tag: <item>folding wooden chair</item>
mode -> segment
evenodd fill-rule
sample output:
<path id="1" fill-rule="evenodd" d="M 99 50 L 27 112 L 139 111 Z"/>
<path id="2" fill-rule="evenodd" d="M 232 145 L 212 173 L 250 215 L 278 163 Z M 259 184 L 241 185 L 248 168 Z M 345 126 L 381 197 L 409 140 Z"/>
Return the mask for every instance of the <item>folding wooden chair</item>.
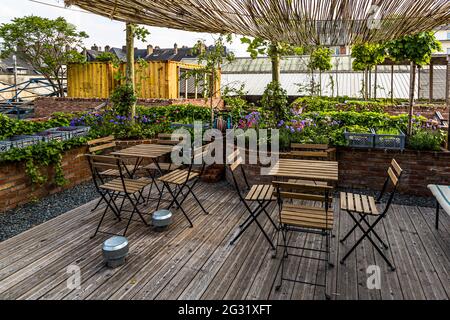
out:
<path id="1" fill-rule="evenodd" d="M 208 151 L 208 146 L 197 148 L 193 148 L 193 154 L 191 158 L 191 162 L 186 169 L 177 169 L 156 179 L 164 184 L 163 185 L 168 191 L 172 199 L 168 208 L 170 208 L 174 205 L 176 205 L 177 209 L 180 209 L 188 221 L 192 229 L 193 224 L 188 215 L 182 206 L 189 195 L 192 195 L 201 208 L 204 213 L 208 214 L 194 192 L 194 189 L 204 171 L 206 164 L 204 159 Z M 194 170 L 194 166 L 198 159 L 201 159 L 201 170 Z"/>
<path id="2" fill-rule="evenodd" d="M 91 238 L 94 238 L 99 232 L 102 233 L 114 235 L 114 234 L 106 232 L 100 230 L 101 225 L 109 208 L 120 222 L 122 219 L 121 213 L 127 211 L 123 209 L 125 200 L 129 201 L 133 208 L 129 217 L 128 222 L 124 231 L 123 236 L 125 236 L 130 224 L 133 219 L 134 214 L 137 213 L 144 224 L 148 226 L 141 212 L 138 208 L 140 198 L 145 187 L 149 185 L 148 181 L 140 179 L 138 180 L 127 178 L 124 173 L 126 164 L 125 166 L 122 159 L 108 156 L 94 155 L 86 155 L 89 161 L 93 179 L 96 188 L 101 197 L 101 200 L 105 202 L 106 206 L 99 223 L 94 234 Z M 102 173 L 106 169 L 115 169 L 119 171 L 119 178 L 107 181 Z M 120 198 L 123 200 L 119 208 L 115 201 Z"/>
<path id="3" fill-rule="evenodd" d="M 403 171 L 394 158 L 387 172 L 388 176 L 376 201 L 372 196 L 342 192 L 340 194 L 340 206 L 341 210 L 346 211 L 354 222 L 355 224 L 351 230 L 341 239 L 342 243 L 358 228 L 364 233 L 347 253 L 340 262 L 342 264 L 366 237 L 367 238 L 386 262 L 393 272 L 396 269 L 372 238 L 371 235 L 375 236 L 380 243 L 386 250 L 390 247 L 385 243 L 374 229 L 381 220 L 386 217 L 393 200 Z M 381 211 L 378 209 L 376 204 L 379 203 L 386 192 L 390 182 L 394 185 L 385 208 Z M 368 217 L 376 217 L 374 222 L 370 224 Z M 358 215 L 360 219 L 356 219 Z"/>
<path id="4" fill-rule="evenodd" d="M 281 273 L 279 285 L 275 288 L 279 291 L 284 281 L 295 282 L 304 284 L 317 286 L 325 288 L 325 297 L 330 300 L 330 296 L 327 292 L 327 276 L 328 268 L 333 266 L 330 260 L 330 247 L 334 218 L 332 206 L 332 198 L 331 193 L 334 187 L 308 184 L 307 185 L 295 183 L 274 181 L 273 184 L 276 190 L 275 194 L 278 200 L 279 210 L 279 230 L 277 242 L 277 247 L 283 248 L 283 255 L 280 262 L 281 266 Z M 311 282 L 301 281 L 296 279 L 286 278 L 284 274 L 285 266 L 285 260 L 290 256 L 299 257 L 305 259 L 311 259 L 326 262 L 325 269 L 324 283 Z M 322 249 L 323 243 L 319 249 L 304 247 L 298 247 L 289 243 L 289 232 L 297 232 L 315 234 L 325 237 L 325 250 Z M 303 204 L 306 201 L 321 202 L 321 207 Z M 309 251 L 318 253 L 318 257 L 314 256 L 306 256 L 302 253 Z M 291 253 L 295 250 L 301 250 L 302 254 Z M 280 232 L 282 236 L 282 243 L 280 243 L 279 238 Z M 326 253 L 325 259 L 321 256 Z M 297 203 L 299 199 L 302 203 Z M 296 202 L 290 203 L 292 200 Z"/>
<path id="5" fill-rule="evenodd" d="M 241 202 L 249 213 L 249 215 L 245 221 L 240 225 L 240 231 L 231 242 L 232 246 L 248 228 L 253 222 L 255 222 L 272 248 L 276 249 L 272 241 L 258 220 L 258 217 L 264 212 L 276 230 L 278 228 L 267 211 L 268 206 L 276 201 L 276 199 L 273 195 L 274 189 L 272 185 L 262 185 L 264 184 L 250 186 L 242 164 L 242 160 L 239 149 L 238 149 L 228 156 L 228 163 L 231 163 L 230 168 L 235 188 Z M 236 178 L 237 171 L 240 166 L 242 176 L 244 180 L 246 189 L 244 190 L 245 194 L 243 194 L 240 186 Z M 253 209 L 251 208 L 254 202 L 258 205 Z"/>

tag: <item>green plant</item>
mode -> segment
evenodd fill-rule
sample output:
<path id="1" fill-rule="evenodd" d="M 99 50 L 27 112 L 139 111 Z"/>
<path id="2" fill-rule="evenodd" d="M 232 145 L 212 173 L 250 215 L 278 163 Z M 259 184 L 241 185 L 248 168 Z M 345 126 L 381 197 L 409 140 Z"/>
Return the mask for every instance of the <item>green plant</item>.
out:
<path id="1" fill-rule="evenodd" d="M 120 62 L 116 55 L 111 52 L 101 52 L 95 59 L 96 61 L 103 62 L 110 62 L 116 65 Z"/>
<path id="2" fill-rule="evenodd" d="M 136 103 L 137 99 L 132 85 L 128 84 L 124 84 L 115 88 L 111 96 L 111 101 L 113 104 L 114 109 L 117 114 L 123 116 L 127 116 L 130 114 L 132 106 Z"/>
<path id="3" fill-rule="evenodd" d="M 288 99 L 286 90 L 284 90 L 278 82 L 271 82 L 266 88 L 261 99 L 260 103 L 263 108 L 273 112 L 276 120 L 284 119 L 288 119 L 290 113 L 288 105 Z"/>
<path id="4" fill-rule="evenodd" d="M 254 105 L 248 103 L 243 97 L 245 94 L 244 90 L 245 86 L 243 83 L 240 88 L 236 89 L 228 87 L 229 86 L 225 87 L 222 96 L 222 100 L 223 98 L 225 106 L 229 111 L 235 125 L 240 120 L 245 114 L 249 113 L 249 109 L 254 109 Z"/>
<path id="5" fill-rule="evenodd" d="M 76 49 L 81 49 L 83 40 L 89 36 L 86 33 L 77 31 L 75 26 L 69 23 L 62 17 L 57 18 L 53 20 L 36 16 L 25 16 L 27 17 L 15 18 L 9 23 L 2 24 L 0 27 L 0 38 L 2 38 L 4 47 L 1 53 L 1 57 L 6 57 L 15 52 L 23 59 L 32 65 L 38 72 L 42 74 L 53 87 L 54 91 L 60 96 L 64 96 L 64 82 L 61 76 L 64 66 L 72 62 L 85 62 L 85 57 Z"/>
<path id="6" fill-rule="evenodd" d="M 439 151 L 442 145 L 445 140 L 445 135 L 441 130 L 435 131 L 428 130 L 422 129 L 418 130 L 409 138 L 408 143 L 409 147 L 414 150 L 422 150 Z"/>
<path id="7" fill-rule="evenodd" d="M 399 135 L 400 133 L 398 129 L 396 128 L 380 128 L 376 130 L 376 133 L 380 135 Z"/>
<path id="8" fill-rule="evenodd" d="M 33 185 L 40 185 L 48 181 L 48 177 L 46 174 L 48 166 L 53 166 L 55 175 L 54 176 L 54 181 L 57 186 L 63 186 L 67 182 L 64 176 L 61 163 L 62 159 L 62 154 L 66 151 L 74 147 L 83 145 L 88 139 L 84 137 L 73 139 L 73 140 L 61 142 L 59 141 L 54 141 L 47 143 L 42 143 L 24 148 L 13 148 L 4 153 L 0 154 L 0 161 L 5 162 L 25 162 L 25 171 L 30 178 Z"/>

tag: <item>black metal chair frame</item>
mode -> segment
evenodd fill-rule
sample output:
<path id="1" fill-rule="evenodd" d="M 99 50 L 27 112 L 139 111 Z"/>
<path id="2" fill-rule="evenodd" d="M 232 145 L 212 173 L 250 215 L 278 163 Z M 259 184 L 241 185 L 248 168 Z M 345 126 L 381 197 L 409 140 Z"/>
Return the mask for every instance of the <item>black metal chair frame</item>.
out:
<path id="1" fill-rule="evenodd" d="M 233 246 L 236 242 L 248 228 L 253 222 L 255 222 L 272 248 L 275 250 L 275 246 L 270 238 L 259 221 L 258 222 L 258 217 L 264 212 L 267 217 L 277 231 L 278 229 L 275 223 L 267 211 L 267 207 L 276 200 L 264 201 L 256 200 L 251 202 L 256 202 L 257 206 L 252 210 L 250 205 L 246 201 L 244 195 L 243 197 L 242 191 L 250 191 L 251 187 L 249 183 L 244 169 L 242 165 L 243 164 L 239 164 L 246 188 L 245 190 L 241 190 L 240 186 L 236 178 L 234 170 L 230 170 L 236 191 L 239 197 L 241 202 L 249 213 L 249 215 L 243 223 L 239 226 L 240 230 L 230 243 Z"/>
<path id="2" fill-rule="evenodd" d="M 277 196 L 277 200 L 279 208 L 279 222 L 280 220 L 279 230 L 277 238 L 277 249 L 272 258 L 276 258 L 278 253 L 278 247 L 283 248 L 283 256 L 281 257 L 280 266 L 281 272 L 279 284 L 275 288 L 276 292 L 280 290 L 284 281 L 314 286 L 323 287 L 325 290 L 325 298 L 330 301 L 331 297 L 327 292 L 327 275 L 329 268 L 333 268 L 334 264 L 331 261 L 331 246 L 332 230 L 313 228 L 302 228 L 281 223 L 281 214 L 283 206 L 283 200 L 280 185 L 274 182 L 276 184 Z M 325 262 L 324 283 L 303 281 L 296 279 L 284 278 L 285 261 L 290 255 L 299 258 L 308 259 Z M 321 243 L 320 249 L 309 248 L 304 246 L 302 247 L 292 246 L 288 244 L 292 236 L 292 233 L 288 240 L 288 232 L 297 232 L 320 235 L 325 237 L 325 250 L 322 249 L 323 241 Z M 328 190 L 329 186 L 315 186 L 305 185 L 301 188 L 317 190 L 324 189 L 324 204 L 326 215 L 326 225 L 328 224 L 329 210 L 331 204 L 329 201 L 330 194 Z M 308 256 L 304 255 L 304 251 L 314 252 L 319 254 L 319 257 Z M 302 254 L 296 254 L 288 251 L 288 249 L 301 250 Z M 281 232 L 283 244 L 279 244 L 279 236 Z M 322 254 L 326 254 L 326 258 L 321 258 Z"/>
<path id="3" fill-rule="evenodd" d="M 346 260 L 350 255 L 362 242 L 366 237 L 388 265 L 392 271 L 395 271 L 395 267 L 386 256 L 384 253 L 371 237 L 372 233 L 380 243 L 383 248 L 387 250 L 389 247 L 381 238 L 378 233 L 374 229 L 382 219 L 386 217 L 396 193 L 402 175 L 402 171 L 398 175 L 398 180 L 390 194 L 386 205 L 382 213 L 377 217 L 373 223 L 367 220 L 368 214 L 353 212 L 349 210 L 345 210 L 349 215 L 355 224 L 351 230 L 339 241 L 343 244 L 353 232 L 358 228 L 362 231 L 363 234 L 341 260 L 340 263 L 344 264 Z M 382 189 L 376 200 L 376 204 L 380 204 L 383 197 L 386 193 L 391 180 L 390 176 L 388 176 L 385 181 Z M 358 221 L 356 214 L 360 215 Z M 361 223 L 363 221 L 367 229 Z"/>
<path id="4" fill-rule="evenodd" d="M 187 167 L 187 169 L 188 173 L 184 182 L 180 185 L 175 185 L 175 188 L 170 187 L 171 183 L 166 181 L 162 180 L 163 184 L 163 189 L 166 188 L 171 198 L 168 208 L 169 209 L 176 205 L 176 209 L 180 209 L 192 228 L 193 224 L 187 213 L 182 206 L 185 201 L 191 194 L 195 200 L 199 205 L 202 210 L 205 214 L 209 214 L 205 209 L 198 198 L 195 194 L 194 189 L 203 173 L 206 166 L 206 164 L 203 159 L 204 151 L 201 152 L 202 160 L 201 168 L 197 176 L 192 177 L 193 168 L 195 164 L 195 159 L 200 155 L 196 155 L 194 150 L 191 159 L 191 163 Z M 183 190 L 188 189 L 186 193 Z M 158 209 L 160 204 L 158 201 Z M 181 195 L 181 202 L 179 199 Z"/>
<path id="5" fill-rule="evenodd" d="M 105 210 L 104 210 L 99 223 L 94 234 L 91 239 L 95 237 L 99 233 L 114 235 L 118 235 L 109 232 L 101 231 L 100 228 L 109 208 L 118 220 L 119 222 L 122 221 L 122 212 L 126 212 L 129 211 L 130 213 L 126 227 L 122 235 L 125 236 L 132 221 L 140 222 L 132 218 L 136 212 L 139 216 L 141 221 L 147 226 L 150 226 L 145 219 L 143 213 L 137 208 L 140 203 L 140 199 L 143 197 L 142 190 L 135 192 L 128 192 L 126 184 L 123 169 L 126 166 L 120 158 L 104 156 L 99 156 L 87 155 L 89 162 L 93 179 L 97 192 L 100 194 L 101 198 L 106 204 Z M 123 191 L 116 191 L 105 189 L 101 187 L 105 182 L 104 178 L 101 174 L 99 167 L 106 167 L 116 168 L 119 170 L 121 183 L 122 183 Z M 117 164 L 100 163 L 97 165 L 94 159 L 96 158 L 114 160 Z M 126 210 L 123 208 L 125 200 L 129 201 L 133 208 L 132 210 Z M 119 198 L 123 199 L 119 208 L 115 202 Z M 138 197 L 136 197 L 136 193 L 140 193 Z"/>

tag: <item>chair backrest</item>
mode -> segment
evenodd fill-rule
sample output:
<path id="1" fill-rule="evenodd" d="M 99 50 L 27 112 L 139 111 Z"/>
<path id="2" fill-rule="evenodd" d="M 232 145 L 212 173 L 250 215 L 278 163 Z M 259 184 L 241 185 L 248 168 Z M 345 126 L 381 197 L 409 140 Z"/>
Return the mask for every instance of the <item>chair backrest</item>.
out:
<path id="1" fill-rule="evenodd" d="M 272 181 L 275 188 L 274 195 L 277 197 L 280 210 L 279 209 L 280 214 L 283 206 L 284 200 L 301 200 L 310 201 L 321 202 L 325 211 L 325 217 L 326 223 L 329 218 L 331 221 L 332 210 L 330 210 L 333 198 L 331 193 L 333 189 L 333 186 L 319 185 L 314 185 L 291 182 Z M 306 205 L 302 203 L 301 206 L 303 208 L 309 208 L 307 207 L 316 208 L 312 205 Z"/>
<path id="2" fill-rule="evenodd" d="M 290 155 L 296 158 L 311 158 L 328 159 L 329 157 L 329 151 L 328 153 L 329 146 L 325 144 L 300 144 L 294 143 L 292 144 L 291 145 L 291 151 Z"/>
<path id="3" fill-rule="evenodd" d="M 227 157 L 227 163 L 229 164 L 229 168 L 231 172 L 233 181 L 235 188 L 238 193 L 240 197 L 242 197 L 241 192 L 241 188 L 238 181 L 236 175 L 237 175 L 237 171 L 240 167 L 240 171 L 245 183 L 246 187 L 250 190 L 250 186 L 244 169 L 242 165 L 243 163 L 243 159 L 240 154 L 240 150 L 236 149 L 234 152 Z"/>
<path id="4" fill-rule="evenodd" d="M 387 204 L 383 213 L 383 215 L 386 214 L 389 209 L 399 185 L 401 177 L 403 173 L 403 170 L 395 159 L 392 159 L 392 160 L 389 167 L 387 171 L 388 176 L 383 186 L 383 188 L 376 202 L 380 202 L 384 194 L 385 194 L 390 183 L 393 185 L 393 189 L 388 199 L 388 200 Z"/>
<path id="5" fill-rule="evenodd" d="M 333 198 L 330 194 L 334 188 L 332 186 L 322 185 L 305 184 L 301 183 L 293 182 L 289 182 L 273 181 L 273 184 L 276 190 L 274 195 L 277 196 L 280 201 L 288 199 L 315 201 L 325 203 L 328 207 L 332 204 Z"/>
<path id="6" fill-rule="evenodd" d="M 157 144 L 166 145 L 176 145 L 180 143 L 186 136 L 181 134 L 175 134 L 160 133 L 158 136 Z"/>
<path id="7" fill-rule="evenodd" d="M 109 153 L 111 151 L 116 147 L 116 144 L 114 136 L 110 136 L 102 138 L 92 140 L 87 143 L 89 147 L 89 153 L 94 154 L 96 154 L 100 152 L 103 154 Z"/>
<path id="8" fill-rule="evenodd" d="M 101 173 L 109 169 L 118 170 L 119 174 L 117 178 L 120 178 L 123 188 L 124 192 L 127 193 L 127 186 L 125 182 L 126 176 L 128 177 L 132 175 L 128 170 L 126 163 L 122 158 L 104 155 L 98 155 L 86 154 L 90 165 L 93 181 L 98 191 L 100 185 L 105 183 L 105 176 Z"/>
<path id="9" fill-rule="evenodd" d="M 101 155 L 86 154 L 90 167 L 93 181 L 96 187 L 98 188 L 100 184 L 104 184 L 105 178 L 102 174 L 105 170 L 113 169 L 113 170 L 117 169 L 117 158 L 111 156 Z"/>

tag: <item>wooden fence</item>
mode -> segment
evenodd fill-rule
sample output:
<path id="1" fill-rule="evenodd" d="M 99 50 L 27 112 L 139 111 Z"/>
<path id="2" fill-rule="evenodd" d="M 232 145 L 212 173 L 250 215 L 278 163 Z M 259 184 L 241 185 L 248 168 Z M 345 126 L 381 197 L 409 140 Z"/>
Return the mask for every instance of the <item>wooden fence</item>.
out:
<path id="1" fill-rule="evenodd" d="M 68 97 L 77 98 L 109 98 L 115 87 L 119 85 L 123 80 L 120 80 L 119 74 L 125 75 L 126 64 L 121 64 L 118 68 L 109 62 L 90 62 L 81 64 L 69 64 L 67 72 L 67 83 Z M 201 68 L 197 65 L 170 61 L 159 61 L 155 62 L 148 62 L 143 65 L 136 62 L 135 75 L 136 90 L 139 98 L 146 99 L 160 98 L 161 99 L 173 99 L 180 98 L 180 84 L 182 72 L 189 70 Z M 216 81 L 214 88 L 220 88 L 220 76 Z M 216 97 L 220 97 L 220 90 L 216 89 Z"/>

